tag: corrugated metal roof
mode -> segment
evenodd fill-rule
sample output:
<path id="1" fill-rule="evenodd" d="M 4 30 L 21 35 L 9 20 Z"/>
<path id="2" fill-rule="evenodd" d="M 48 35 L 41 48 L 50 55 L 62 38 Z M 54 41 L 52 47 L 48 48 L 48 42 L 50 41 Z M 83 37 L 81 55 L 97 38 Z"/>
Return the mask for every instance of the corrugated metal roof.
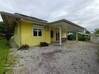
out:
<path id="1" fill-rule="evenodd" d="M 74 26 L 76 26 L 80 28 L 85 29 L 85 28 L 78 25 L 72 22 L 65 19 L 62 19 L 57 21 L 51 22 L 50 23 L 50 24 L 55 23 L 64 22 Z"/>
<path id="2" fill-rule="evenodd" d="M 26 20 L 33 21 L 35 21 L 43 23 L 48 23 L 46 22 L 48 21 L 44 20 L 38 18 L 25 15 L 17 13 L 14 14 L 14 15 Z"/>
<path id="3" fill-rule="evenodd" d="M 46 22 L 48 21 L 44 20 L 34 17 L 28 16 L 23 14 L 15 13 L 2 12 L 1 13 L 0 11 L 1 15 L 5 15 L 12 16 L 12 17 L 21 19 L 26 20 L 33 22 L 33 21 L 41 23 L 48 23 Z"/>
<path id="4" fill-rule="evenodd" d="M 10 20 L 11 17 L 12 19 L 11 18 L 12 23 L 18 20 L 22 20 L 31 22 L 38 23 L 44 25 L 53 25 L 54 26 L 54 24 L 58 24 L 56 25 L 55 26 L 59 27 L 57 26 L 62 26 L 63 29 L 71 28 L 69 29 L 73 30 L 71 29 L 79 31 L 77 30 L 84 30 L 85 28 L 78 25 L 74 23 L 72 23 L 72 22 L 65 19 L 62 19 L 57 21 L 51 22 L 47 22 L 49 21 L 43 20 L 38 18 L 25 15 L 17 13 L 12 13 L 4 12 L 0 12 L 3 18 L 3 20 L 6 20 L 7 18 L 7 21 Z M 66 24 L 67 22 L 67 26 Z M 9 24 L 10 24 L 10 23 L 9 22 Z M 64 23 L 65 23 L 65 24 L 64 25 Z"/>

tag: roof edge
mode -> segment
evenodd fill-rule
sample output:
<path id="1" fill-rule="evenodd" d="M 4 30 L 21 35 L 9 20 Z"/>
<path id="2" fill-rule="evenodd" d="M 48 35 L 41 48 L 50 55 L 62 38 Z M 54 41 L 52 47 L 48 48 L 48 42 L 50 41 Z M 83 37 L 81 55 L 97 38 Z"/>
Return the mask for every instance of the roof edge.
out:
<path id="1" fill-rule="evenodd" d="M 16 13 L 12 13 L 1 11 L 0 12 L 1 16 L 4 15 L 9 15 L 14 17 L 17 18 L 28 20 L 33 22 L 33 20 L 37 20 L 39 22 L 43 23 L 47 23 L 49 21 L 44 20 L 34 17 L 29 16 L 22 14 Z"/>
<path id="2" fill-rule="evenodd" d="M 65 22 L 72 25 L 79 27 L 83 29 L 85 29 L 85 28 L 74 23 L 65 19 L 59 19 L 61 20 L 54 21 L 49 23 L 49 24 L 61 22 Z"/>

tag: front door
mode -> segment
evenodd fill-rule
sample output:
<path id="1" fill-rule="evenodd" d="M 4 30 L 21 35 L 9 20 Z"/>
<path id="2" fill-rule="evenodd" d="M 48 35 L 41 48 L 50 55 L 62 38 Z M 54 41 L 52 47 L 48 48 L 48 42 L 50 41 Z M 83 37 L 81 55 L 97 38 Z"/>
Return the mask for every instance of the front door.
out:
<path id="1" fill-rule="evenodd" d="M 56 41 L 60 40 L 59 39 L 59 32 L 56 32 Z"/>

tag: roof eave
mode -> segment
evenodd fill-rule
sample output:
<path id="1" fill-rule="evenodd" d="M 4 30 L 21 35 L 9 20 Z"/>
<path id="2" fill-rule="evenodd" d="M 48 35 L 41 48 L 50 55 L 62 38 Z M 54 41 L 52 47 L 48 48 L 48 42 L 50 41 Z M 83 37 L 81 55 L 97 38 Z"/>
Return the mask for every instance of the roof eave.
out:
<path id="1" fill-rule="evenodd" d="M 74 23 L 64 19 L 56 21 L 48 23 L 50 24 L 59 23 L 60 22 L 64 22 L 72 25 L 78 27 L 82 29 L 86 29 L 85 28 Z"/>

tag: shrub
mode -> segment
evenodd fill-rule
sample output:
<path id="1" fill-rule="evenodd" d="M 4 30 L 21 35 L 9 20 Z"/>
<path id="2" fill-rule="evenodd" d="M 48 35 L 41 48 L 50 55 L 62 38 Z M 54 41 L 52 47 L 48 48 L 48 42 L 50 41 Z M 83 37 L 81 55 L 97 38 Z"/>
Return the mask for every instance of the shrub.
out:
<path id="1" fill-rule="evenodd" d="M 76 33 L 74 32 L 69 32 L 73 34 L 68 35 L 67 39 L 70 40 L 76 40 Z"/>
<path id="2" fill-rule="evenodd" d="M 82 34 L 78 34 L 78 40 L 81 41 L 89 41 L 90 40 L 90 36 L 88 35 Z"/>
<path id="3" fill-rule="evenodd" d="M 90 39 L 90 35 L 86 34 L 84 34 L 78 33 L 78 40 L 81 41 L 89 41 Z M 76 40 L 76 33 L 74 32 L 70 32 L 73 34 L 68 35 L 67 39 L 68 37 L 68 40 Z"/>
<path id="4" fill-rule="evenodd" d="M 29 49 L 29 45 L 25 44 L 26 45 L 22 45 L 18 50 L 28 50 Z"/>
<path id="5" fill-rule="evenodd" d="M 74 35 L 68 35 L 68 40 L 75 40 L 75 39 Z"/>
<path id="6" fill-rule="evenodd" d="M 50 45 L 48 43 L 44 42 L 40 42 L 40 47 L 44 47 Z"/>

